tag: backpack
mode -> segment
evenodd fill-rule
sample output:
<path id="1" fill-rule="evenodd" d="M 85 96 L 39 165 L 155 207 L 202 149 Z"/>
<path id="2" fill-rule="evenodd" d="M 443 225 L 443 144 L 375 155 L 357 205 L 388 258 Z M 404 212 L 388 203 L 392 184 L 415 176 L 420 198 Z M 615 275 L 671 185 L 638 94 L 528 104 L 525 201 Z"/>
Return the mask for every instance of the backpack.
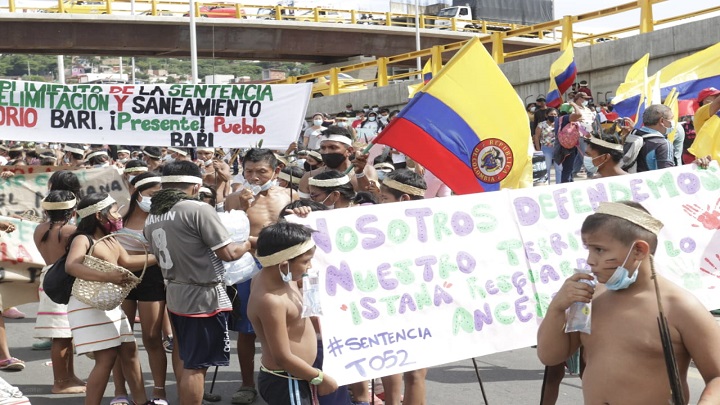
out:
<path id="1" fill-rule="evenodd" d="M 644 144 L 644 140 L 643 136 L 635 131 L 633 131 L 625 137 L 623 144 L 623 156 L 621 160 L 623 170 L 629 173 L 637 173 L 637 160 Z"/>
<path id="2" fill-rule="evenodd" d="M 557 139 L 561 146 L 567 149 L 571 149 L 576 147 L 578 145 L 580 136 L 580 125 L 576 122 L 570 122 L 562 128 L 558 134 Z"/>
<path id="3" fill-rule="evenodd" d="M 42 286 L 45 293 L 52 301 L 58 304 L 68 304 L 70 298 L 75 277 L 68 274 L 65 269 L 67 257 L 67 253 L 65 253 L 48 269 L 45 275 Z M 90 243 L 90 248 L 93 245 L 93 241 L 89 236 L 85 235 L 88 239 Z"/>

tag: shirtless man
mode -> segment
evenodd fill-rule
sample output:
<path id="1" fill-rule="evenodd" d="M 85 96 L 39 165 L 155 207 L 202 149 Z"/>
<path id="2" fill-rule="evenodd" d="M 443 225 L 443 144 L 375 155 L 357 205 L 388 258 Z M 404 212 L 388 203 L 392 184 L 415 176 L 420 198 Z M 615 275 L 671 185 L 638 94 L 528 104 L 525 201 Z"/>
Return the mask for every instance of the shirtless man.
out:
<path id="1" fill-rule="evenodd" d="M 34 338 L 52 339 L 51 354 L 54 378 L 54 382 L 51 392 L 55 394 L 76 394 L 85 392 L 85 383 L 74 374 L 74 368 L 72 340 L 67 314 L 67 305 L 55 303 L 40 289 L 40 301 L 36 323 Z M 67 224 L 75 212 L 76 200 L 74 192 L 64 190 L 50 191 L 48 196 L 42 201 L 42 208 L 47 214 L 49 220 L 37 226 L 33 238 L 38 250 L 46 263 L 54 263 L 65 254 L 69 238 L 75 231 L 77 227 Z M 47 270 L 51 265 L 47 265 L 43 270 L 40 281 L 41 286 Z"/>
<path id="2" fill-rule="evenodd" d="M 254 246 L 258 236 L 263 228 L 276 222 L 284 207 L 291 202 L 287 189 L 277 186 L 277 176 L 280 171 L 277 160 L 273 152 L 267 149 L 252 148 L 246 153 L 243 162 L 243 168 L 245 179 L 252 187 L 256 187 L 256 195 L 250 188 L 243 188 L 229 195 L 225 202 L 225 210 L 239 209 L 246 211 L 250 222 L 250 242 Z M 253 402 L 257 396 L 254 380 L 255 333 L 247 317 L 247 304 L 250 293 L 250 280 L 233 286 L 236 292 L 231 291 L 231 296 L 237 296 L 233 301 L 235 315 L 229 328 L 238 332 L 237 348 L 242 378 L 242 385 L 233 397 L 233 404 L 248 404 Z"/>
<path id="3" fill-rule="evenodd" d="M 602 203 L 595 213 L 586 219 L 581 229 L 582 242 L 588 249 L 588 263 L 598 282 L 605 285 L 606 291 L 593 299 L 594 287 L 583 282 L 593 279 L 591 275 L 579 273 L 568 278 L 553 299 L 538 332 L 538 357 L 544 365 L 555 365 L 564 361 L 582 345 L 587 365 L 583 377 L 583 392 L 586 404 L 669 404 L 671 392 L 657 321 L 658 307 L 653 277 L 653 255 L 657 246 L 657 235 L 663 225 L 635 202 L 617 203 Z M 720 329 L 701 303 L 686 291 L 657 274 L 657 281 L 679 372 L 679 382 L 685 391 L 684 405 L 689 401 L 687 377 L 690 360 L 694 361 L 707 385 L 697 404 L 720 404 L 720 353 L 715 349 L 720 337 Z M 565 311 L 575 302 L 592 302 L 592 334 L 564 333 Z"/>
<path id="4" fill-rule="evenodd" d="M 362 159 L 366 162 L 368 154 L 361 155 L 356 153 L 352 145 L 352 137 L 348 129 L 344 127 L 334 126 L 330 126 L 324 135 L 320 136 L 320 151 L 325 166 L 306 172 L 300 182 L 299 189 L 300 198 L 306 199 L 310 199 L 308 180 L 317 174 L 327 170 L 331 169 L 343 172 L 349 168 L 352 163 L 350 159 Z M 372 165 L 358 165 L 348 175 L 355 191 L 363 191 L 368 189 L 371 180 L 377 181 L 377 173 Z"/>
<path id="5" fill-rule="evenodd" d="M 257 242 L 257 257 L 264 268 L 254 279 L 248 306 L 248 315 L 258 335 L 262 349 L 262 363 L 258 380 L 261 395 L 268 405 L 314 404 L 311 386 L 316 387 L 318 396 L 334 392 L 338 385 L 332 377 L 311 366 L 317 355 L 316 336 L 310 318 L 301 318 L 303 298 L 297 284 L 310 268 L 315 249 L 311 236 L 311 230 L 299 224 L 281 222 L 267 227 L 261 232 Z"/>
<path id="6" fill-rule="evenodd" d="M 216 204 L 223 203 L 228 195 L 231 191 L 230 185 L 231 175 L 231 171 L 229 165 L 223 161 L 215 158 L 215 152 L 214 148 L 197 148 L 197 153 L 198 163 L 203 173 L 203 183 L 214 187 L 216 191 Z"/>

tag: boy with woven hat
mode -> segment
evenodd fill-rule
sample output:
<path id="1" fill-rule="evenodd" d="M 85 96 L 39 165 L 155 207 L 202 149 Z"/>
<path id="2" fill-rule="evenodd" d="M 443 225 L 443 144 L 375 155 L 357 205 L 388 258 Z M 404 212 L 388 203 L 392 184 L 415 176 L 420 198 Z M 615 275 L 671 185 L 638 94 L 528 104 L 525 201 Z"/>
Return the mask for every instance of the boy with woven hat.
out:
<path id="1" fill-rule="evenodd" d="M 264 228 L 260 233 L 257 242 L 256 258 L 263 266 L 262 272 L 253 279 L 247 313 L 262 347 L 262 361 L 258 383 L 260 394 L 269 405 L 312 404 L 317 396 L 332 393 L 338 388 L 334 378 L 311 366 L 317 355 L 316 334 L 310 319 L 301 317 L 303 298 L 297 284 L 311 267 L 311 261 L 315 251 L 315 245 L 311 236 L 312 231 L 302 225 L 285 222 L 280 222 Z"/>
<path id="2" fill-rule="evenodd" d="M 553 299 L 538 332 L 538 356 L 545 365 L 554 365 L 563 362 L 582 345 L 587 366 L 583 378 L 583 391 L 586 403 L 620 404 L 635 404 L 688 403 L 687 372 L 692 359 L 707 385 L 697 404 L 720 404 L 720 352 L 714 349 L 720 338 L 720 329 L 701 303 L 686 291 L 661 276 L 655 274 L 653 255 L 658 245 L 658 236 L 663 224 L 648 213 L 640 204 L 633 202 L 614 203 L 601 203 L 595 213 L 586 218 L 581 229 L 582 240 L 588 251 L 587 263 L 598 282 L 605 285 L 606 291 L 593 299 L 594 287 L 587 283 L 593 279 L 593 275 L 578 273 L 568 278 Z M 575 302 L 592 302 L 592 333 L 564 333 L 565 311 Z M 658 308 L 664 308 L 659 319 L 666 318 L 667 328 L 658 333 Z M 671 381 L 666 371 L 674 362 L 678 374 Z M 677 401 L 669 401 L 673 392 L 678 397 L 683 391 L 684 399 Z M 667 337 L 668 344 L 664 344 L 660 336 Z"/>

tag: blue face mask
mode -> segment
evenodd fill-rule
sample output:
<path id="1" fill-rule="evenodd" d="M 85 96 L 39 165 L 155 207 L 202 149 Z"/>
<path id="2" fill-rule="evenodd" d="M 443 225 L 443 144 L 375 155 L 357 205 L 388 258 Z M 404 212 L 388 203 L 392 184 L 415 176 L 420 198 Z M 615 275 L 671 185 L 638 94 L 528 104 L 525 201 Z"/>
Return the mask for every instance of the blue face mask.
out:
<path id="1" fill-rule="evenodd" d="M 593 160 L 593 158 L 589 156 L 584 156 L 583 159 L 583 164 L 588 174 L 592 175 L 596 173 L 598 169 L 598 167 L 594 165 Z"/>
<path id="2" fill-rule="evenodd" d="M 635 244 L 633 243 L 623 264 L 617 268 L 611 277 L 606 281 L 605 285 L 608 290 L 616 291 L 628 288 L 631 285 L 637 280 L 639 272 L 640 265 L 636 268 L 633 275 L 629 277 L 629 271 L 624 267 L 632 252 Z"/>

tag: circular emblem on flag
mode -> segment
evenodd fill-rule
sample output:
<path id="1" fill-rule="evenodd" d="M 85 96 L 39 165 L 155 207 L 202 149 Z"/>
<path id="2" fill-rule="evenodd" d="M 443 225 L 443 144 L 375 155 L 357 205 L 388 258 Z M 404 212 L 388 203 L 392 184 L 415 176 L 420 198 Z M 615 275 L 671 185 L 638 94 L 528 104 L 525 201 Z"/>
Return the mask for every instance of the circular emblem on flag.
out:
<path id="1" fill-rule="evenodd" d="M 514 164 L 514 159 L 512 150 L 508 144 L 502 140 L 495 138 L 489 138 L 482 141 L 474 148 L 471 159 L 471 163 L 473 171 L 477 178 L 486 183 L 498 183 L 507 177 Z"/>

